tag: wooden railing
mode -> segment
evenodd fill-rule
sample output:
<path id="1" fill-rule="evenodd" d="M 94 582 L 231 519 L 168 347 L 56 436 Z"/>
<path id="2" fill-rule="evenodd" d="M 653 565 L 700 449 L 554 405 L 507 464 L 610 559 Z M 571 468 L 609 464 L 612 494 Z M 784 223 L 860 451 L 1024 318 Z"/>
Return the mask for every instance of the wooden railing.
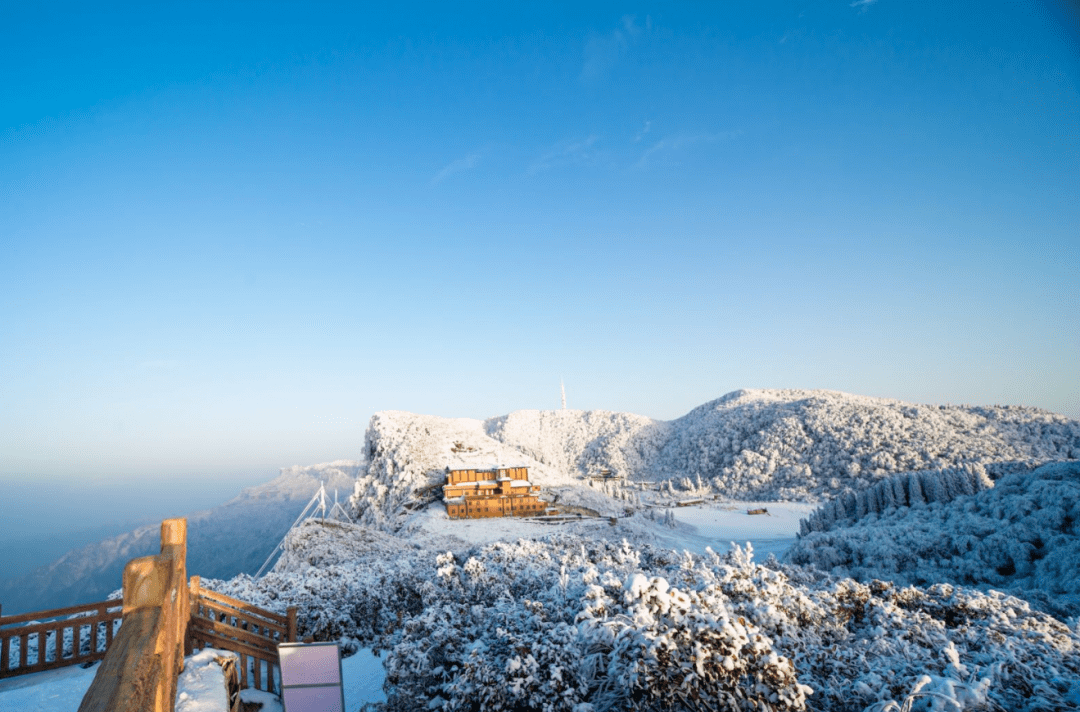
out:
<path id="1" fill-rule="evenodd" d="M 163 520 L 161 531 L 161 551 L 159 555 L 134 559 L 127 564 L 123 574 L 123 623 L 79 707 L 80 712 L 172 712 L 175 704 L 177 676 L 183 665 L 183 650 L 189 616 L 186 571 L 186 519 Z"/>
<path id="2" fill-rule="evenodd" d="M 202 588 L 200 578 L 196 576 L 191 579 L 189 590 L 191 605 L 191 617 L 188 629 L 187 653 L 206 647 L 218 648 L 233 651 L 239 655 L 240 686 L 244 688 L 252 687 L 274 693 L 280 693 L 280 672 L 277 645 L 281 642 L 296 642 L 296 607 L 290 607 L 285 617 L 231 597 Z"/>
<path id="3" fill-rule="evenodd" d="M 0 616 L 0 679 L 8 677 L 103 659 L 113 638 L 122 615 L 122 601 L 104 601 L 100 602 L 11 616 Z"/>
<path id="4" fill-rule="evenodd" d="M 0 678 L 85 662 L 103 660 L 79 708 L 79 712 L 172 712 L 175 702 L 177 674 L 183 669 L 184 655 L 208 646 L 238 653 L 240 686 L 281 693 L 278 643 L 297 641 L 296 607 L 291 607 L 284 616 L 203 588 L 199 576 L 186 580 L 186 519 L 172 519 L 161 522 L 161 554 L 130 560 L 123 573 L 123 599 L 13 616 L 0 617 Z"/>

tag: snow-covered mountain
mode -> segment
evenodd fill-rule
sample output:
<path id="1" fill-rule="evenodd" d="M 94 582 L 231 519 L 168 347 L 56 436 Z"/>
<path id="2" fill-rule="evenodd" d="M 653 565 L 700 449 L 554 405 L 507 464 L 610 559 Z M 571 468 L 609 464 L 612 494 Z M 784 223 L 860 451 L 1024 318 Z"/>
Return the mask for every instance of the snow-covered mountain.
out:
<path id="1" fill-rule="evenodd" d="M 254 573 L 277 544 L 323 481 L 329 490 L 351 491 L 363 463 L 343 460 L 320 465 L 283 468 L 280 475 L 267 483 L 243 490 L 237 497 L 218 507 L 188 515 L 188 568 L 191 573 L 214 577 L 230 577 L 242 572 Z M 0 587 L 0 596 L 5 612 L 32 611 L 103 599 L 120 586 L 123 567 L 132 558 L 157 553 L 160 545 L 160 525 L 148 525 L 106 540 L 76 549 L 24 577 L 8 581 Z"/>
<path id="2" fill-rule="evenodd" d="M 548 488 L 561 488 L 562 502 L 593 496 L 578 486 L 590 475 L 605 467 L 636 481 L 665 482 L 677 489 L 703 491 L 736 499 L 816 501 L 867 488 L 894 473 L 983 464 L 992 475 L 1049 461 L 1080 458 L 1080 422 L 1044 411 L 1025 407 L 929 406 L 827 391 L 781 390 L 741 390 L 702 405 L 681 418 L 665 422 L 636 415 L 601 411 L 520 411 L 487 420 L 452 419 L 392 411 L 373 416 L 367 434 L 368 470 L 360 476 L 350 503 L 362 523 L 392 531 L 400 529 L 410 510 L 430 499 L 449 466 L 527 465 L 532 480 Z M 605 509 L 593 499 L 587 507 Z"/>

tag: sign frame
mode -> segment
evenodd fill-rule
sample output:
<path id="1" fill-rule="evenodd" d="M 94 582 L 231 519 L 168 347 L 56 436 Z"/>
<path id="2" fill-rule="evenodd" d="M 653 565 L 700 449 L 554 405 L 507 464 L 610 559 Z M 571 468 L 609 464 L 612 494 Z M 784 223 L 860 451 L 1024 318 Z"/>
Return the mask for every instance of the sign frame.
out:
<path id="1" fill-rule="evenodd" d="M 307 643 L 278 643 L 281 696 L 284 712 L 345 712 L 345 707 L 340 642 L 323 642 Z M 294 651 L 298 653 L 306 649 L 311 650 L 328 648 L 333 647 L 336 654 L 337 670 L 337 680 L 319 679 L 317 673 L 313 682 L 293 682 L 295 671 L 290 669 L 291 664 L 285 661 L 296 657 Z M 309 698 L 307 703 L 301 702 L 299 707 L 290 708 L 287 700 L 290 691 L 294 692 L 292 696 L 295 704 L 297 695 Z M 326 701 L 329 694 L 331 706 L 314 706 L 316 698 Z M 332 706 L 333 688 L 337 689 L 338 706 L 336 709 Z"/>

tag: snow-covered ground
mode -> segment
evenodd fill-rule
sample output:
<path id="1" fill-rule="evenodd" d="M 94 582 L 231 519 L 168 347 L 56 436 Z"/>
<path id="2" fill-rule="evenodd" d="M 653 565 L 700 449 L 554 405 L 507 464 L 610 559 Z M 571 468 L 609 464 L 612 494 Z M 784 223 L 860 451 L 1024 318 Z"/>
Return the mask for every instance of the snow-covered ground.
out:
<path id="1" fill-rule="evenodd" d="M 718 552 L 726 551 L 732 542 L 741 545 L 750 544 L 756 560 L 763 560 L 771 554 L 779 558 L 795 543 L 800 519 L 807 517 L 815 505 L 807 503 L 777 502 L 727 502 L 670 509 L 677 525 L 669 532 L 657 527 L 656 541 L 658 545 L 678 550 L 688 550 L 698 554 L 705 554 L 706 547 Z M 749 515 L 747 511 L 766 508 L 767 515 Z"/>
<path id="2" fill-rule="evenodd" d="M 362 648 L 353 655 L 342 660 L 342 678 L 346 712 L 356 712 L 364 703 L 384 701 L 386 698 L 382 688 L 385 677 L 385 671 L 382 660 L 366 648 Z"/>
<path id="3" fill-rule="evenodd" d="M 76 712 L 99 667 L 95 665 L 87 669 L 77 666 L 12 678 L 0 682 L 0 712 Z M 224 677 L 214 657 L 234 655 L 225 651 L 204 650 L 186 659 L 185 670 L 178 679 L 176 712 L 228 712 L 224 686 Z M 386 700 L 382 688 L 385 672 L 381 660 L 368 649 L 362 649 L 342 661 L 343 688 L 346 712 L 356 712 L 365 703 Z M 242 701 L 263 703 L 262 712 L 282 712 L 278 696 L 254 690 L 244 690 L 241 694 Z"/>
<path id="4" fill-rule="evenodd" d="M 175 712 L 229 712 L 230 705 L 223 670 L 218 661 L 225 658 L 232 659 L 233 665 L 237 665 L 238 657 L 235 653 L 212 649 L 204 649 L 184 659 L 184 669 L 178 677 L 175 707 Z"/>
<path id="5" fill-rule="evenodd" d="M 19 712 L 32 710 L 36 712 L 76 712 L 97 671 L 98 664 L 87 669 L 79 665 L 11 678 L 0 681 L 0 712 Z"/>

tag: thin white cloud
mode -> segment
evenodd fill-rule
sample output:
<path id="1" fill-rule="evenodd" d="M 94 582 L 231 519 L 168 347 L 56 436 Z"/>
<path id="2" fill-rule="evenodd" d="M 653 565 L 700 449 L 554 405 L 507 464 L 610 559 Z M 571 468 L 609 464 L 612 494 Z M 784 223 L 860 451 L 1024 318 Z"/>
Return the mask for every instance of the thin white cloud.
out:
<path id="1" fill-rule="evenodd" d="M 481 156 L 479 153 L 474 153 L 453 161 L 439 171 L 433 178 L 431 182 L 434 186 L 452 175 L 472 169 L 479 163 Z"/>
<path id="2" fill-rule="evenodd" d="M 693 146 L 700 144 L 709 144 L 733 138 L 738 135 L 741 131 L 727 131 L 729 132 L 690 134 L 681 134 L 663 138 L 644 151 L 637 163 L 638 168 L 646 167 L 662 158 L 675 156 Z"/>
<path id="3" fill-rule="evenodd" d="M 858 8 L 860 12 L 864 12 L 868 10 L 869 6 L 877 2 L 877 0 L 855 0 L 848 5 L 853 8 Z"/>
<path id="4" fill-rule="evenodd" d="M 634 41 L 643 31 L 647 33 L 652 29 L 651 16 L 647 16 L 643 27 L 638 24 L 636 16 L 628 15 L 621 18 L 621 27 L 603 35 L 594 35 L 587 40 L 584 49 L 584 58 L 580 76 L 581 80 L 587 82 L 595 81 L 604 77 L 618 64 L 620 58 L 627 52 Z"/>
<path id="5" fill-rule="evenodd" d="M 551 168 L 567 165 L 583 165 L 592 163 L 595 159 L 597 153 L 593 147 L 599 138 L 595 134 L 582 139 L 574 139 L 560 142 L 546 151 L 529 166 L 528 173 L 533 174 Z"/>
<path id="6" fill-rule="evenodd" d="M 637 133 L 633 139 L 635 143 L 639 142 L 643 139 L 646 134 L 648 134 L 651 128 L 651 121 L 646 120 L 641 130 Z"/>

